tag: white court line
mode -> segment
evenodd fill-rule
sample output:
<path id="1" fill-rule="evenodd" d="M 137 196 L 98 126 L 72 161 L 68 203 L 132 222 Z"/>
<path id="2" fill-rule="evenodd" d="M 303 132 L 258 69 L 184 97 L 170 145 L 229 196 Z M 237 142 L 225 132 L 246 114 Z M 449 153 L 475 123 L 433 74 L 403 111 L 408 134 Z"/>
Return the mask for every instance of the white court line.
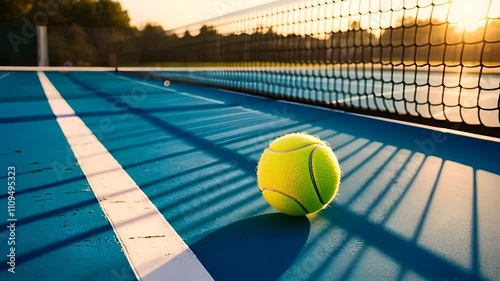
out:
<path id="1" fill-rule="evenodd" d="M 120 76 L 112 73 L 105 73 L 112 76 L 122 79 L 134 82 L 139 84 L 156 88 L 166 91 L 172 92 L 177 94 L 186 96 L 206 101 L 218 104 L 225 104 L 224 102 L 217 100 L 198 96 L 183 92 L 180 92 L 168 89 L 164 86 L 163 87 L 140 81 L 139 81 L 125 77 Z"/>
<path id="2" fill-rule="evenodd" d="M 226 92 L 232 94 L 236 94 L 250 97 L 260 99 L 267 100 L 271 100 L 270 98 L 263 96 L 254 95 L 250 94 L 241 93 L 231 90 L 225 89 L 221 89 L 217 88 L 218 91 Z"/>
<path id="3" fill-rule="evenodd" d="M 298 71 L 327 70 L 339 69 L 348 67 L 351 70 L 369 69 L 391 71 L 397 70 L 401 71 L 406 68 L 406 71 L 412 71 L 438 73 L 442 73 L 442 68 L 438 67 L 431 67 L 430 69 L 426 66 L 421 66 L 410 69 L 404 66 L 398 66 L 382 65 L 378 63 L 374 63 L 352 64 L 344 63 L 330 66 L 308 65 L 296 66 L 298 65 L 278 66 L 221 66 L 219 67 L 211 66 L 193 67 L 195 66 L 183 67 L 118 67 L 118 70 L 123 72 L 132 71 L 160 71 L 164 72 L 175 71 L 224 71 L 228 70 L 249 71 L 269 70 L 280 71 Z M 500 68 L 473 67 L 475 68 L 453 67 L 454 68 L 447 68 L 447 72 L 462 72 L 466 74 L 471 73 L 479 73 L 480 68 L 483 74 L 500 74 Z"/>
<path id="4" fill-rule="evenodd" d="M 500 143 L 500 138 L 493 137 L 482 135 L 451 129 L 445 128 L 435 127 L 428 125 L 424 125 L 416 123 L 409 122 L 398 120 L 381 117 L 372 116 L 349 112 L 343 112 L 343 113 L 360 117 L 378 120 L 387 122 L 400 124 L 413 127 L 422 128 L 435 131 L 438 131 L 442 133 L 447 133 L 464 136 L 472 138 L 490 141 Z M 335 108 L 331 110 L 336 111 Z"/>
<path id="5" fill-rule="evenodd" d="M 500 143 L 500 138 L 491 137 L 467 132 L 450 129 L 436 127 L 398 120 L 361 114 L 343 111 L 342 110 L 334 109 L 312 105 L 295 102 L 284 100 L 276 100 L 279 102 L 292 104 L 305 107 L 334 112 L 341 113 L 348 115 L 358 116 L 359 117 L 378 120 L 380 121 L 393 123 L 400 124 L 413 127 L 422 128 L 430 130 L 437 131 L 444 133 L 448 133 L 465 136 L 477 139 L 486 140 L 495 142 Z"/>
<path id="6" fill-rule="evenodd" d="M 112 67 L 66 67 L 62 66 L 58 67 L 50 66 L 35 66 L 37 67 L 29 66 L 0 66 L 0 71 L 26 71 L 30 72 L 33 71 L 113 71 L 116 69 Z"/>
<path id="7" fill-rule="evenodd" d="M 284 103 L 306 107 L 311 108 L 316 110 L 331 111 L 332 111 L 332 109 L 320 106 L 312 105 L 304 103 L 294 101 L 284 100 L 276 100 L 277 102 Z M 337 112 L 344 113 L 344 111 L 340 110 L 334 110 Z"/>
<path id="8" fill-rule="evenodd" d="M 0 76 L 0 80 L 8 76 L 10 73 L 6 73 Z"/>
<path id="9" fill-rule="evenodd" d="M 106 149 L 78 116 L 74 112 L 42 71 L 37 73 L 53 113 L 57 116 L 57 121 L 63 132 L 104 213 L 111 225 L 138 280 L 148 281 L 173 280 L 213 280 L 213 279 L 194 254 L 165 219 L 155 206 L 114 158 Z"/>
<path id="10" fill-rule="evenodd" d="M 365 118 L 374 119 L 387 122 L 401 124 L 414 127 L 423 128 L 431 130 L 438 131 L 445 133 L 450 133 L 469 137 L 479 139 L 497 142 L 500 143 L 500 139 L 498 138 L 460 131 L 451 129 L 434 127 L 433 126 L 425 125 L 403 121 L 392 119 L 367 115 L 358 114 L 344 111 L 336 109 L 331 109 L 323 107 L 306 104 L 285 100 L 276 100 L 279 102 L 286 103 L 323 110 L 330 111 L 338 112 Z M 127 80 L 153 87 L 159 88 L 165 90 L 165 88 L 156 85 L 152 85 L 147 83 L 141 82 L 109 73 L 106 73 L 116 77 Z M 383 95 L 389 94 L 392 92 L 383 92 L 379 97 Z M 196 96 L 189 94 L 191 96 L 196 98 L 207 99 L 205 98 Z M 227 91 L 225 92 L 240 94 L 232 91 Z M 220 101 L 210 100 L 213 102 L 218 102 Z M 402 90 L 399 94 L 403 94 Z M 251 96 L 251 95 L 244 94 L 244 95 Z"/>

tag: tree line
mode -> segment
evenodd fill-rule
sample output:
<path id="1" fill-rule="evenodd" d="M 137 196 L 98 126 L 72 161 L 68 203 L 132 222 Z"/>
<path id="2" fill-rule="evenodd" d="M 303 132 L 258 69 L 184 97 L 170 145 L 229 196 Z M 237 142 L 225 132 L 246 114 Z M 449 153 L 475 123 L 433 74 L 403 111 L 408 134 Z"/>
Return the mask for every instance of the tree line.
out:
<path id="1" fill-rule="evenodd" d="M 326 36 L 300 35 L 292 34 L 285 36 L 276 32 L 271 28 L 267 30 L 260 29 L 251 34 L 245 33 L 241 34 L 221 35 L 214 26 L 201 26 L 198 35 L 192 36 L 187 30 L 182 37 L 175 34 L 167 35 L 160 27 L 148 26 L 135 41 L 126 41 L 120 46 L 122 63 L 129 64 L 139 63 L 143 64 L 168 63 L 173 62 L 182 63 L 211 62 L 269 62 L 292 63 L 358 63 L 375 62 L 398 64 L 404 63 L 460 65 L 497 65 L 500 61 L 500 20 L 492 20 L 482 29 L 472 32 L 453 27 L 446 22 L 435 19 L 417 20 L 411 17 L 399 19 L 399 23 L 385 29 L 380 30 L 380 34 L 361 28 L 359 22 L 352 21 L 348 30 L 331 33 Z"/>
<path id="2" fill-rule="evenodd" d="M 130 25 L 130 19 L 119 3 L 111 0 L 18 0 L 12 1 L 0 0 L 0 23 L 7 22 L 22 25 L 31 24 L 48 26 L 49 53 L 51 65 L 62 65 L 70 61 L 73 65 L 139 65 L 215 63 L 261 62 L 298 63 L 352 63 L 377 62 L 398 64 L 403 63 L 433 63 L 487 65 L 498 65 L 500 58 L 500 19 L 490 19 L 485 27 L 474 32 L 461 30 L 437 19 L 417 20 L 411 17 L 401 18 L 398 23 L 377 33 L 361 27 L 359 21 L 352 21 L 348 30 L 329 33 L 322 36 L 289 34 L 285 36 L 272 29 L 257 28 L 253 33 L 244 33 L 221 35 L 215 26 L 202 26 L 195 37 L 186 31 L 182 36 L 168 33 L 159 25 L 149 24 L 140 30 Z"/>
<path id="3" fill-rule="evenodd" d="M 121 38 L 113 37 L 113 30 L 121 30 L 129 34 L 138 34 L 138 30 L 130 25 L 130 19 L 127 12 L 122 7 L 120 3 L 110 0 L 0 0 L 0 26 L 3 34 L 0 43 L 0 50 L 10 51 L 11 55 L 20 57 L 31 55 L 27 49 L 25 53 L 17 51 L 23 51 L 23 45 L 36 43 L 36 37 L 31 35 L 35 26 L 48 26 L 48 36 L 49 54 L 51 65 L 62 65 L 69 62 L 73 64 L 90 65 L 110 65 L 110 57 L 106 52 L 110 51 L 109 46 Z"/>

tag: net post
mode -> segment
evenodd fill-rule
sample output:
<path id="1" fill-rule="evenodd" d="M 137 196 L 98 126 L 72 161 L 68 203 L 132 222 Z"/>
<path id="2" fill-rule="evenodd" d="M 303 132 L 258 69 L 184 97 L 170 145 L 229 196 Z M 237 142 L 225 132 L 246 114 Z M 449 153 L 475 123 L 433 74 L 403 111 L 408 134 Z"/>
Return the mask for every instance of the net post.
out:
<path id="1" fill-rule="evenodd" d="M 49 66 L 49 60 L 48 41 L 47 30 L 47 26 L 36 26 L 37 42 L 37 50 L 38 66 Z"/>

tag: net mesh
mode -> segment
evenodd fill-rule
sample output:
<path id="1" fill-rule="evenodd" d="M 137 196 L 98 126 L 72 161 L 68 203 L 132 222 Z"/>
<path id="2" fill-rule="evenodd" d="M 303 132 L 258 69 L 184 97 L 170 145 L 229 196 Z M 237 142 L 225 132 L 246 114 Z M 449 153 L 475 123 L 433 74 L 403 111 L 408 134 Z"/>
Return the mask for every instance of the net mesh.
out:
<path id="1" fill-rule="evenodd" d="M 121 50 L 131 50 L 130 45 L 139 46 L 138 51 L 124 51 L 119 54 L 119 65 L 180 66 L 201 66 L 203 68 L 161 71 L 155 73 L 164 77 L 248 91 L 279 98 L 289 99 L 371 114 L 382 115 L 467 130 L 472 129 L 491 130 L 500 127 L 499 117 L 500 73 L 500 1 L 454 1 L 440 0 L 430 1 L 331 0 L 327 1 L 284 1 L 173 30 L 166 34 L 162 32 L 143 33 L 132 42 L 122 42 Z M 474 11 L 467 11 L 472 6 Z"/>
<path id="2" fill-rule="evenodd" d="M 365 114 L 381 116 L 491 135 L 500 135 L 500 0 L 309 0 L 277 1 L 277 2 L 165 32 L 162 28 L 147 26 L 142 30 L 122 28 L 68 26 L 47 26 L 48 53 L 50 66 L 68 65 L 79 66 L 111 66 L 135 75 L 154 75 L 160 78 L 234 89 L 272 97 L 320 105 Z M 0 65 L 36 65 L 36 44 L 37 36 L 26 34 L 27 26 L 0 24 L 0 28 L 10 40 L 1 46 L 5 54 L 0 56 Z M 154 67 L 147 72 L 146 66 Z"/>
<path id="3" fill-rule="evenodd" d="M 500 1 L 473 1 L 474 15 L 469 10 L 466 20 L 462 17 L 468 1 L 374 1 L 345 0 L 341 1 L 291 1 L 277 3 L 173 30 L 168 34 L 152 34 L 138 38 L 136 44 L 142 44 L 141 54 L 123 52 L 119 58 L 124 65 L 135 64 L 130 56 L 140 57 L 139 65 L 208 66 L 213 68 L 178 71 L 165 71 L 160 74 L 167 78 L 184 80 L 248 91 L 280 98 L 309 102 L 364 113 L 389 116 L 427 123 L 435 121 L 440 125 L 466 130 L 470 129 L 493 130 L 500 127 L 499 112 L 500 78 Z"/>

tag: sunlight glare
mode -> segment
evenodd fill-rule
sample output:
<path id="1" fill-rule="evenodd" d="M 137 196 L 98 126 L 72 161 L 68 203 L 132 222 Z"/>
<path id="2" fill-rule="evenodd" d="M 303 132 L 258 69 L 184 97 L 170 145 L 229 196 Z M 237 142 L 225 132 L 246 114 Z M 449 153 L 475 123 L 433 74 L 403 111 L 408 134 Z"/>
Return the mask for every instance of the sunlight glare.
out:
<path id="1" fill-rule="evenodd" d="M 449 11 L 448 18 L 448 22 L 452 23 L 456 23 L 461 30 L 472 31 L 484 26 L 486 23 L 486 18 L 488 14 L 488 9 L 490 5 L 490 0 L 453 0 L 450 6 Z"/>

